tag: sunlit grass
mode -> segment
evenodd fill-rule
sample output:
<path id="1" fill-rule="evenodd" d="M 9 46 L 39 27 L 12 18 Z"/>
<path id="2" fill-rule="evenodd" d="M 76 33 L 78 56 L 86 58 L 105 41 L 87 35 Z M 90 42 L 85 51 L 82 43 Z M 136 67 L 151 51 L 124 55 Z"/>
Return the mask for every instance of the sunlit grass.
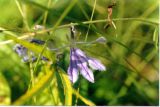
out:
<path id="1" fill-rule="evenodd" d="M 117 28 L 115 29 L 113 25 L 106 29 L 103 28 L 111 20 L 107 18 L 107 6 L 113 2 L 112 0 L 95 0 L 91 1 L 68 0 L 65 1 L 61 0 L 44 0 L 40 1 L 22 0 L 16 0 L 12 1 L 8 0 L 2 0 L 0 3 L 0 8 L 5 10 L 1 13 L 0 22 L 0 72 L 0 97 L 0 105 L 67 105 L 87 105 L 91 106 L 96 105 L 158 105 L 158 72 L 159 67 L 158 60 L 159 53 L 158 52 L 159 43 L 158 28 L 159 24 L 158 19 L 158 4 L 156 0 L 151 1 L 147 0 L 144 2 L 140 1 L 116 1 L 116 5 L 113 10 L 112 20 Z M 69 64 L 69 47 L 67 47 L 70 43 L 68 37 L 70 34 L 70 26 L 75 26 L 78 33 L 77 42 L 91 42 L 102 36 L 107 39 L 107 43 L 79 44 L 76 46 L 88 54 L 87 55 L 95 58 L 101 60 L 104 65 L 106 66 L 107 70 L 103 72 L 93 71 L 95 79 L 95 83 L 91 83 L 80 76 L 78 80 L 75 84 L 71 83 L 67 71 Z M 32 62 L 26 63 L 22 62 L 20 57 L 14 52 L 13 48 L 16 43 L 23 45 L 38 56 L 38 60 L 34 63 Z M 38 45 L 27 41 L 32 38 L 40 39 L 45 41 L 44 45 Z M 38 24 L 46 27 L 44 29 L 36 30 L 33 27 Z M 50 61 L 46 62 L 39 59 L 43 56 L 47 57 Z M 55 48 L 60 48 L 59 50 L 54 51 Z M 7 5 L 11 6 L 11 10 Z M 50 46 L 53 50 L 49 49 Z"/>

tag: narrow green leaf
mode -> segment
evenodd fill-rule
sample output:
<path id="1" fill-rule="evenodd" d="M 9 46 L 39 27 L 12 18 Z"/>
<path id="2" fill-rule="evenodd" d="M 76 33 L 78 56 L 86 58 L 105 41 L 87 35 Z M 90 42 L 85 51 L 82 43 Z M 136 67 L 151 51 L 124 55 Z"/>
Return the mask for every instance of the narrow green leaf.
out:
<path id="1" fill-rule="evenodd" d="M 65 98 L 65 105 L 70 106 L 68 105 L 72 105 L 72 86 L 67 74 L 60 68 L 59 69 L 59 73 L 61 77 L 63 86 L 64 86 Z"/>
<path id="2" fill-rule="evenodd" d="M 59 73 L 62 79 L 62 82 L 64 86 L 65 91 L 64 89 L 65 93 L 65 105 L 71 105 L 72 103 L 72 92 L 74 94 L 80 99 L 87 105 L 92 106 L 96 105 L 95 104 L 82 96 L 71 86 L 71 83 L 67 74 L 60 68 L 59 69 Z"/>
<path id="3" fill-rule="evenodd" d="M 2 71 L 0 71 L 0 106 L 6 105 L 10 105 L 11 101 L 11 90 L 8 83 L 6 79 L 2 73 Z"/>
<path id="4" fill-rule="evenodd" d="M 112 20 L 112 24 L 116 32 L 116 39 L 118 37 L 117 32 L 117 28 L 114 22 Z"/>
<path id="5" fill-rule="evenodd" d="M 48 86 L 51 81 L 53 77 L 54 73 L 55 72 L 51 71 L 49 72 L 40 80 L 39 81 L 37 84 L 35 84 L 33 88 L 32 88 L 18 99 L 12 104 L 14 105 L 22 105 L 23 104 L 32 97 L 40 92 L 45 88 Z"/>
<path id="6" fill-rule="evenodd" d="M 26 41 L 19 38 L 18 38 L 17 34 L 14 33 L 10 31 L 5 31 L 2 33 L 6 34 L 6 37 L 22 45 L 32 51 L 38 54 L 42 52 L 43 50 L 43 46 L 39 46 L 32 43 L 30 43 Z M 52 58 L 53 61 L 54 59 L 50 56 L 54 56 L 50 54 L 52 53 L 50 51 L 46 49 L 43 53 L 43 57 L 44 56 L 50 59 Z M 5 30 L 5 29 L 0 27 L 0 29 Z"/>
<path id="7" fill-rule="evenodd" d="M 91 18 L 90 16 L 90 21 L 92 21 L 95 10 L 97 2 L 97 0 L 95 0 L 94 5 L 92 11 Z M 85 43 L 87 40 L 90 28 L 91 25 L 89 24 L 87 32 L 85 38 Z"/>
<path id="8" fill-rule="evenodd" d="M 39 46 L 32 43 L 30 43 L 24 40 L 16 39 L 18 38 L 10 35 L 7 35 L 7 37 L 22 45 L 32 51 L 38 54 L 40 54 L 43 50 L 43 46 Z M 49 50 L 45 49 L 44 53 L 43 51 L 43 56 L 47 57 L 47 58 L 51 59 L 51 52 Z"/>
<path id="9" fill-rule="evenodd" d="M 156 27 L 153 34 L 153 41 L 156 41 L 158 35 L 157 32 L 158 34 L 158 29 Z"/>
<path id="10" fill-rule="evenodd" d="M 16 4 L 21 15 L 23 19 L 23 21 L 25 25 L 25 26 L 27 29 L 28 30 L 29 30 L 29 26 L 25 15 L 23 10 L 22 9 L 22 8 L 19 1 L 17 0 L 15 0 Z"/>
<path id="11" fill-rule="evenodd" d="M 80 100 L 81 98 L 81 102 L 82 101 L 87 105 L 91 106 L 95 106 L 95 104 L 91 101 L 87 99 L 82 96 L 74 89 L 71 90 L 73 90 L 73 94 L 75 94 Z"/>
<path id="12" fill-rule="evenodd" d="M 153 34 L 153 38 L 154 44 L 157 50 L 158 47 L 157 44 L 158 46 L 158 28 L 156 27 Z"/>

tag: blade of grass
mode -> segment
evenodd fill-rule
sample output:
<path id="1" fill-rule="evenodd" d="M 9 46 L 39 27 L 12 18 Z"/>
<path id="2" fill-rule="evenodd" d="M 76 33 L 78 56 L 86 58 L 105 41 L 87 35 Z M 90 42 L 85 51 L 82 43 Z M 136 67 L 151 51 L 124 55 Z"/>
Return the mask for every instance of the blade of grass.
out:
<path id="1" fill-rule="evenodd" d="M 35 71 L 36 73 L 37 67 L 42 56 L 44 52 L 47 45 L 48 40 L 46 40 L 44 46 L 43 44 L 42 50 L 38 57 L 34 68 L 34 73 Z"/>
<path id="2" fill-rule="evenodd" d="M 60 68 L 58 68 L 59 73 L 61 77 L 63 86 L 64 86 L 65 98 L 65 105 L 70 106 L 72 105 L 72 86 L 67 74 Z"/>
<path id="3" fill-rule="evenodd" d="M 29 62 L 30 70 L 30 74 L 31 78 L 29 86 L 30 88 L 29 89 L 34 87 L 35 82 L 35 78 L 34 73 L 35 73 L 33 68 L 33 64 L 31 60 L 31 56 L 30 52 L 28 52 L 29 58 Z M 36 104 L 36 96 L 34 96 L 33 99 L 33 103 Z"/>
<path id="4" fill-rule="evenodd" d="M 126 31 L 123 35 L 124 36 L 120 36 L 121 42 L 125 44 L 126 45 L 128 45 L 129 42 L 128 42 L 130 39 L 134 30 L 136 30 L 136 28 L 142 23 L 138 22 L 132 22 Z M 140 17 L 139 15 L 140 20 L 142 18 L 146 19 L 145 18 L 151 14 L 152 14 L 152 12 L 156 10 L 158 6 L 158 4 L 154 3 L 154 4 L 149 7 L 151 8 L 148 8 Z M 126 52 L 125 50 L 118 46 L 118 45 L 115 44 L 112 46 L 117 47 L 111 50 L 116 51 L 118 49 L 119 50 L 118 57 L 120 56 L 124 56 Z M 144 21 L 145 23 L 145 20 Z"/>
<path id="5" fill-rule="evenodd" d="M 13 41 L 17 42 L 18 43 L 31 50 L 36 53 L 41 53 L 43 49 L 42 50 L 42 46 L 39 46 L 32 43 L 26 42 L 28 41 L 21 40 L 18 38 L 16 34 L 10 31 L 6 31 L 3 33 L 8 34 L 5 36 Z M 43 55 L 49 58 L 50 60 L 51 58 L 51 52 L 48 50 L 46 50 Z"/>
<path id="6" fill-rule="evenodd" d="M 124 41 L 125 44 L 129 38 L 130 40 L 130 33 L 132 33 L 137 27 L 140 23 L 136 23 L 132 22 L 131 26 L 129 27 L 123 36 L 123 38 L 126 38 L 122 40 Z M 138 17 L 141 18 L 145 18 L 151 14 L 155 9 L 157 9 L 158 4 L 154 3 L 156 4 L 154 4 L 151 6 L 150 7 L 150 8 L 145 11 L 141 16 Z M 142 21 L 147 22 L 145 20 Z M 159 23 L 159 22 L 158 21 L 158 23 Z"/>
<path id="7" fill-rule="evenodd" d="M 130 73 L 125 81 L 125 85 L 121 87 L 121 88 L 116 97 L 117 98 L 115 98 L 108 103 L 109 105 L 113 105 L 116 104 L 117 100 L 122 97 L 126 95 L 128 88 L 131 84 L 136 82 L 138 85 L 138 83 L 135 79 L 138 75 L 136 73 L 140 74 L 139 73 L 139 71 L 125 58 L 123 59 L 127 62 L 126 63 L 130 64 L 128 65 L 131 66 L 135 71 L 136 72 L 132 72 Z M 142 77 L 149 82 L 144 76 Z M 150 98 L 145 98 L 149 101 L 147 102 L 151 102 L 148 100 Z M 141 73 L 140 75 L 142 76 Z"/>
<path id="8" fill-rule="evenodd" d="M 147 79 L 142 76 L 137 72 L 134 71 L 127 66 L 122 63 L 116 62 L 118 61 L 110 56 L 108 58 L 106 55 L 98 54 L 94 52 L 93 52 L 90 50 L 85 48 L 85 50 L 93 54 L 94 55 L 98 56 L 104 59 L 105 61 L 106 59 L 110 61 L 111 63 L 116 64 L 119 66 L 123 67 L 125 69 L 127 70 L 125 71 L 134 72 L 140 76 L 142 78 L 147 81 L 148 84 L 151 84 L 151 82 L 147 80 Z"/>
<path id="9" fill-rule="evenodd" d="M 42 52 L 43 48 L 42 50 L 42 46 L 40 46 L 30 43 L 26 41 L 17 39 L 16 37 L 8 35 L 10 36 L 7 37 L 22 45 L 32 51 L 38 54 Z M 45 56 L 50 59 L 51 59 L 51 54 L 49 50 L 46 50 L 43 55 L 44 56 Z"/>
<path id="10" fill-rule="evenodd" d="M 91 16 L 90 21 L 92 21 L 95 10 L 97 2 L 97 0 L 93 0 L 95 1 L 94 4 Z M 88 28 L 85 39 L 85 43 L 87 40 L 90 27 L 90 23 L 88 27 Z"/>
<path id="11" fill-rule="evenodd" d="M 60 24 L 65 17 L 75 4 L 76 4 L 77 0 L 72 0 L 68 6 L 62 14 L 58 20 L 53 27 L 52 30 L 54 32 L 59 24 Z M 49 37 L 46 39 L 49 40 L 51 38 Z"/>
<path id="12" fill-rule="evenodd" d="M 141 18 L 116 18 L 111 20 L 116 21 L 139 21 L 145 24 L 149 24 L 158 26 L 160 23 L 158 22 L 152 21 L 147 19 Z M 92 23 L 105 23 L 110 20 L 106 19 L 102 19 L 100 20 L 86 21 L 79 23 L 75 23 L 62 25 L 57 27 L 58 29 L 63 28 L 69 27 L 72 26 L 84 25 Z M 35 36 L 35 33 L 33 32 L 29 32 L 31 33 L 24 34 L 20 37 L 17 38 L 19 39 L 24 39 Z M 53 28 L 48 28 L 48 29 L 36 32 L 38 34 L 49 32 L 53 30 Z M 10 43 L 14 42 L 12 41 L 14 40 L 9 40 L 1 42 L 0 41 L 0 45 L 4 45 Z M 2 33 L 6 33 L 5 29 L 1 27 L 0 26 L 0 30 L 4 32 Z"/>
<path id="13" fill-rule="evenodd" d="M 24 104 L 24 103 L 35 95 L 39 93 L 45 88 L 48 86 L 52 79 L 54 74 L 54 71 L 51 71 L 49 72 L 40 80 L 39 81 L 37 84 L 35 84 L 33 88 L 32 88 L 19 98 L 14 102 L 13 101 L 13 105 L 20 105 Z"/>
<path id="14" fill-rule="evenodd" d="M 82 96 L 74 89 L 71 90 L 73 90 L 73 94 L 74 94 L 82 101 L 87 105 L 90 106 L 95 106 L 95 104 L 91 101 L 87 99 Z"/>
<path id="15" fill-rule="evenodd" d="M 74 88 L 71 87 L 71 83 L 70 80 L 69 80 L 68 75 L 64 71 L 62 71 L 62 69 L 59 68 L 60 70 L 59 70 L 60 75 L 62 79 L 63 85 L 66 87 L 65 85 L 70 85 L 68 86 L 69 88 L 68 88 L 69 89 L 68 91 L 71 91 L 74 94 L 81 100 L 86 104 L 90 106 L 94 106 L 95 104 L 82 96 Z M 69 94 L 69 93 L 67 93 L 65 92 L 65 94 Z M 64 88 L 67 89 L 67 88 Z M 68 99 L 65 99 L 68 100 Z M 65 90 L 66 91 L 66 90 Z M 71 93 L 70 94 L 71 94 Z M 71 95 L 70 95 L 71 96 Z M 68 102 L 68 101 L 67 102 Z"/>
<path id="16" fill-rule="evenodd" d="M 116 41 L 114 42 L 123 47 L 124 47 L 124 48 L 138 56 L 146 62 L 148 63 L 148 60 L 144 57 L 138 53 L 131 49 L 127 46 L 121 42 L 117 41 L 118 40 L 114 40 L 112 41 Z M 158 69 L 155 65 L 151 64 L 153 68 L 154 67 L 156 69 Z"/>
<path id="17" fill-rule="evenodd" d="M 158 27 L 156 27 L 154 31 L 153 36 L 154 46 L 155 44 L 156 49 L 158 49 L 158 45 L 157 47 L 158 43 L 157 45 L 158 41 Z"/>
<path id="18" fill-rule="evenodd" d="M 72 0 L 69 5 L 62 14 L 57 22 L 54 26 L 52 30 L 53 32 L 61 22 L 63 19 L 68 13 L 76 3 L 78 1 L 76 0 Z"/>
<path id="19" fill-rule="evenodd" d="M 51 97 L 54 105 L 56 106 L 60 103 L 61 103 L 59 99 L 59 91 L 57 91 L 57 85 L 56 87 L 57 81 L 56 75 L 54 75 L 52 80 L 50 84 L 50 86 L 49 84 L 47 91 L 48 89 L 48 93 Z M 46 73 L 50 72 L 50 66 L 44 66 L 45 70 L 45 74 L 48 74 Z"/>
<path id="20" fill-rule="evenodd" d="M 45 26 L 48 14 L 48 11 L 45 11 L 44 15 L 43 24 Z M 53 0 L 48 0 L 48 4 L 47 7 L 51 7 L 50 6 L 52 2 L 51 1 Z"/>
<path id="21" fill-rule="evenodd" d="M 88 15 L 86 11 L 85 12 L 84 7 L 82 3 L 80 2 L 78 2 L 78 6 L 84 15 L 87 20 L 90 20 Z M 91 28 L 90 28 L 92 31 L 97 33 L 100 32 L 93 23 L 92 25 L 91 23 Z M 85 26 L 84 25 L 84 27 L 85 27 Z M 86 25 L 86 27 L 87 27 L 87 26 Z"/>
<path id="22" fill-rule="evenodd" d="M 21 6 L 18 0 L 15 0 L 17 6 L 23 19 L 23 21 L 25 25 L 25 26 L 29 32 L 29 26 L 25 15 L 23 11 L 22 10 Z"/>

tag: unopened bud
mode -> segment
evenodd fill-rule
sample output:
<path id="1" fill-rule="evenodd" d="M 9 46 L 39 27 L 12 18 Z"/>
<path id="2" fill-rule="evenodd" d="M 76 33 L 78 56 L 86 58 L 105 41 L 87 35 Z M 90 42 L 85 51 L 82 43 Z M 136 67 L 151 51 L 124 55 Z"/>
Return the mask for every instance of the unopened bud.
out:
<path id="1" fill-rule="evenodd" d="M 96 39 L 96 42 L 102 43 L 106 43 L 107 39 L 106 41 L 106 38 L 102 37 L 98 37 L 100 38 Z"/>
<path id="2" fill-rule="evenodd" d="M 41 25 L 35 25 L 34 28 L 34 30 L 41 30 L 45 29 L 45 27 Z"/>

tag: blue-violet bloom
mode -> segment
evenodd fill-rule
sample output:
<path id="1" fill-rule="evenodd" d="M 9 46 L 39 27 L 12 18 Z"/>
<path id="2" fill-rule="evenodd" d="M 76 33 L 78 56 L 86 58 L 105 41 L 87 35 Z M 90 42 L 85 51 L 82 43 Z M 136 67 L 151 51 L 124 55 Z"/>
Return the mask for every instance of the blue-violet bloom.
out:
<path id="1" fill-rule="evenodd" d="M 86 56 L 84 52 L 77 48 L 71 48 L 70 51 L 70 64 L 67 72 L 68 72 L 69 77 L 73 84 L 74 83 L 78 80 L 79 70 L 80 72 L 80 73 L 84 78 L 93 83 L 94 83 L 94 77 L 93 73 L 91 69 L 95 70 L 104 71 L 106 70 L 105 66 L 98 60 L 94 58 L 89 58 L 91 57 Z"/>

